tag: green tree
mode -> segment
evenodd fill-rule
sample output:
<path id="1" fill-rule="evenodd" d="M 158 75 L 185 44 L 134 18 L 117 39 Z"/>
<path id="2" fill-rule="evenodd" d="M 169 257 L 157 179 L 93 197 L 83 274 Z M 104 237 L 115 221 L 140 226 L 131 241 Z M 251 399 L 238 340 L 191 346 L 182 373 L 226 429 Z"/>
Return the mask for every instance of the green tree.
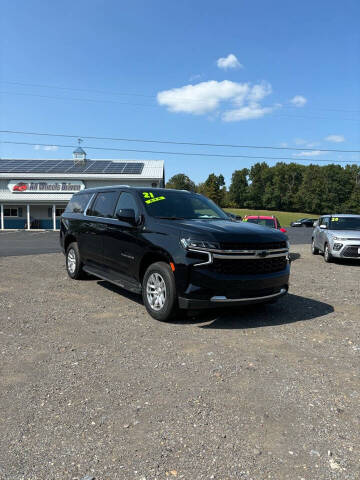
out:
<path id="1" fill-rule="evenodd" d="M 257 163 L 252 166 L 249 172 L 249 193 L 246 207 L 257 209 L 266 208 L 266 205 L 264 205 L 264 195 L 265 189 L 268 183 L 266 180 L 269 175 L 269 166 L 265 162 Z"/>
<path id="2" fill-rule="evenodd" d="M 217 205 L 224 206 L 226 198 L 226 192 L 225 181 L 223 175 L 221 174 L 218 176 L 213 173 L 208 176 L 205 182 L 198 185 L 197 191 L 202 194 L 214 201 Z"/>
<path id="3" fill-rule="evenodd" d="M 178 173 L 170 178 L 168 182 L 166 184 L 166 188 L 183 190 L 194 191 L 195 191 L 195 183 L 186 175 L 182 173 Z"/>
<path id="4" fill-rule="evenodd" d="M 248 191 L 249 187 L 248 182 L 248 178 L 249 170 L 245 168 L 241 170 L 235 170 L 232 176 L 231 184 L 229 190 L 229 198 L 230 202 L 234 204 L 236 207 L 243 208 L 245 204 L 248 197 Z"/>

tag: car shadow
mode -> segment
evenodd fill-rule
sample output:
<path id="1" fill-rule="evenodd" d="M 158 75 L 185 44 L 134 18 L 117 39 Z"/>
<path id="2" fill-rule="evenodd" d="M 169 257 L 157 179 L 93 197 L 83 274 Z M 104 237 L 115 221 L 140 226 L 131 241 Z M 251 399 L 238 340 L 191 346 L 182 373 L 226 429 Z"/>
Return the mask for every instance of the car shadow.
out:
<path id="1" fill-rule="evenodd" d="M 98 284 L 99 285 L 107 289 L 108 290 L 118 294 L 141 305 L 143 305 L 142 296 L 124 289 L 121 287 L 111 283 L 110 282 L 105 280 L 101 280 L 95 277 L 92 279 L 96 279 Z"/>
<path id="2" fill-rule="evenodd" d="M 238 329 L 257 328 L 281 325 L 310 320 L 332 313 L 335 309 L 331 305 L 320 301 L 292 294 L 289 294 L 282 298 L 275 304 L 241 306 L 236 308 L 220 309 L 205 311 L 191 318 L 186 318 L 186 314 L 176 323 L 190 324 L 188 323 L 197 324 L 202 323 L 198 328 L 211 329 Z"/>
<path id="3" fill-rule="evenodd" d="M 289 255 L 291 263 L 292 262 L 298 260 L 300 257 L 301 259 L 301 254 L 296 252 L 291 252 Z"/>
<path id="4" fill-rule="evenodd" d="M 240 329 L 265 327 L 281 325 L 315 319 L 333 312 L 334 308 L 330 304 L 301 296 L 292 294 L 287 294 L 275 304 L 265 304 L 246 305 L 238 307 L 216 308 L 211 310 L 195 311 L 191 311 L 181 310 L 175 320 L 169 320 L 163 323 L 181 324 L 185 325 L 198 324 L 199 328 L 210 329 Z M 97 279 L 97 284 L 136 303 L 143 306 L 142 296 L 132 293 L 122 288 L 107 281 Z"/>

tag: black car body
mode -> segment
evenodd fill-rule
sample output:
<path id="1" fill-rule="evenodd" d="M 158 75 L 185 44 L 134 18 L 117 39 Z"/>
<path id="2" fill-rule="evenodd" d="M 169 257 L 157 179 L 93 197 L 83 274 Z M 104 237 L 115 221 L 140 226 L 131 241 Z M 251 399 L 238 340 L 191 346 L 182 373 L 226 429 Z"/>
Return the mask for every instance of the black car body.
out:
<path id="1" fill-rule="evenodd" d="M 287 292 L 289 279 L 288 243 L 284 233 L 257 225 L 235 222 L 211 201 L 201 195 L 185 191 L 116 186 L 84 190 L 74 195 L 61 219 L 60 240 L 63 251 L 67 256 L 68 273 L 73 278 L 78 278 L 77 272 L 81 270 L 107 280 L 136 293 L 142 293 L 145 305 L 151 315 L 162 320 L 171 315 L 159 314 L 159 302 L 156 306 L 157 312 L 152 311 L 148 304 L 152 293 L 160 291 L 162 278 L 166 295 L 172 296 L 171 314 L 175 308 L 194 309 L 273 301 Z M 73 256 L 76 261 L 76 269 L 71 263 Z M 149 271 L 152 285 L 144 281 L 149 278 Z M 160 271 L 153 267 L 161 263 Z"/>
<path id="2" fill-rule="evenodd" d="M 314 221 L 315 223 L 316 219 L 307 218 L 304 218 L 293 222 L 291 222 L 290 226 L 293 227 L 302 227 L 313 228 L 314 224 Z"/>

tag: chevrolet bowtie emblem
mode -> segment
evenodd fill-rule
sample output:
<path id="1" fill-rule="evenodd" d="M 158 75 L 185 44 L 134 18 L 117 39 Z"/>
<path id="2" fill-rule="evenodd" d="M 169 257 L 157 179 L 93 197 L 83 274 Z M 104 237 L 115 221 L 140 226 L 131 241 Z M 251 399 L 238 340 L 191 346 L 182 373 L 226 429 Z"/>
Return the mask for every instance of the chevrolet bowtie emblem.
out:
<path id="1" fill-rule="evenodd" d="M 259 251 L 257 254 L 257 256 L 264 258 L 264 257 L 268 256 L 268 251 L 264 251 L 266 250 L 262 251 Z"/>

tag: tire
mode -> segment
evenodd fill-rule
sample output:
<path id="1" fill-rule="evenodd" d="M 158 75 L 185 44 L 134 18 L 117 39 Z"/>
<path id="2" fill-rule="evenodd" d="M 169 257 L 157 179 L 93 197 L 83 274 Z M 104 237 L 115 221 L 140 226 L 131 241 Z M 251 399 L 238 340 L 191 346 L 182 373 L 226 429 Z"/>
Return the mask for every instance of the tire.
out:
<path id="1" fill-rule="evenodd" d="M 315 240 L 313 237 L 311 247 L 311 251 L 313 255 L 318 255 L 319 253 L 319 249 L 315 247 Z"/>
<path id="2" fill-rule="evenodd" d="M 178 304 L 175 280 L 173 273 L 169 265 L 164 262 L 156 262 L 148 267 L 143 278 L 142 287 L 142 295 L 144 304 L 149 314 L 157 320 L 163 321 L 167 321 L 176 317 L 178 312 Z"/>
<path id="3" fill-rule="evenodd" d="M 85 272 L 83 271 L 82 264 L 78 247 L 78 245 L 75 241 L 68 246 L 66 253 L 66 266 L 67 272 L 70 278 L 75 279 L 81 279 L 85 277 Z"/>
<path id="4" fill-rule="evenodd" d="M 324 253 L 324 261 L 327 263 L 331 263 L 333 259 L 333 258 L 330 251 L 329 246 L 328 244 L 325 244 Z"/>

